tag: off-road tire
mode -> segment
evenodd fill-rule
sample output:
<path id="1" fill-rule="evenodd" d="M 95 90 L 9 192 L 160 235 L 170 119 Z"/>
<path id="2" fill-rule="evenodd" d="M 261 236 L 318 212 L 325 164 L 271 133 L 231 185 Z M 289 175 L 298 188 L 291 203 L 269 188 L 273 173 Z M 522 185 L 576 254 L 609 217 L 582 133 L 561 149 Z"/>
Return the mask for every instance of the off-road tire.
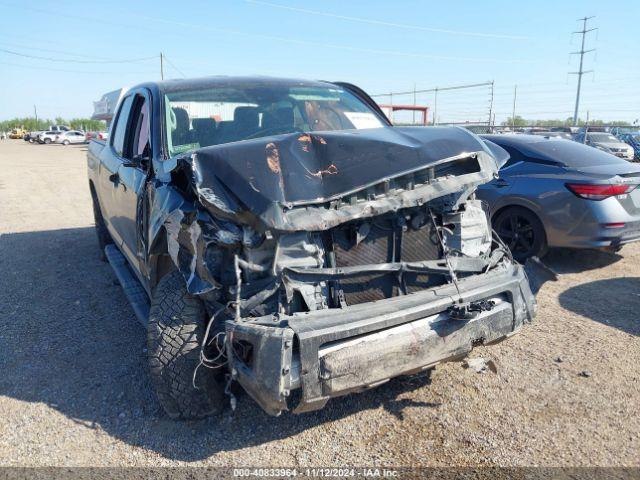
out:
<path id="1" fill-rule="evenodd" d="M 92 199 L 94 218 L 96 232 L 100 250 L 100 256 L 101 260 L 106 262 L 105 247 L 113 242 L 112 238 L 104 222 L 103 216 L 102 216 L 99 204 L 93 190 L 92 193 Z"/>
<path id="2" fill-rule="evenodd" d="M 184 279 L 177 270 L 164 276 L 157 285 L 152 297 L 147 336 L 148 358 L 151 378 L 161 405 L 170 417 L 176 419 L 198 419 L 221 412 L 224 406 L 224 387 L 216 380 L 214 371 L 203 366 L 198 369 L 196 380 L 197 389 L 193 385 L 193 374 L 200 361 L 200 346 L 205 333 L 206 312 L 202 301 L 187 292 Z"/>

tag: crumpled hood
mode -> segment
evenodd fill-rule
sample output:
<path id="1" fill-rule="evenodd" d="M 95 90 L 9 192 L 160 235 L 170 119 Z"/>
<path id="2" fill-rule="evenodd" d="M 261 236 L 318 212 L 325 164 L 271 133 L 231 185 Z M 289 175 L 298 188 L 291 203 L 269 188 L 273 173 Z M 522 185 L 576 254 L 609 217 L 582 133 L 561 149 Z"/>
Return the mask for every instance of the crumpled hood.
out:
<path id="1" fill-rule="evenodd" d="M 288 134 L 202 148 L 196 151 L 193 157 L 194 167 L 199 176 L 200 188 L 220 182 L 243 203 L 251 208 L 274 202 L 286 205 L 323 202 L 400 174 L 425 167 L 441 160 L 472 152 L 488 151 L 482 141 L 469 131 L 459 128 L 442 128 L 388 127 L 378 129 Z"/>

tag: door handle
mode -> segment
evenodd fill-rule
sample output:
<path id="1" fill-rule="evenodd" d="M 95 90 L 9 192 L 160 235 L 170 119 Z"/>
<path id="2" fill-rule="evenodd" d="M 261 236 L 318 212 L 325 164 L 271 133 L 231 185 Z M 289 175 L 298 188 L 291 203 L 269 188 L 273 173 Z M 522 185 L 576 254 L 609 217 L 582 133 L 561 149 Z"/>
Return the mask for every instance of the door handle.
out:
<path id="1" fill-rule="evenodd" d="M 119 182 L 120 178 L 118 172 L 114 173 L 109 176 L 109 180 L 117 186 Z"/>

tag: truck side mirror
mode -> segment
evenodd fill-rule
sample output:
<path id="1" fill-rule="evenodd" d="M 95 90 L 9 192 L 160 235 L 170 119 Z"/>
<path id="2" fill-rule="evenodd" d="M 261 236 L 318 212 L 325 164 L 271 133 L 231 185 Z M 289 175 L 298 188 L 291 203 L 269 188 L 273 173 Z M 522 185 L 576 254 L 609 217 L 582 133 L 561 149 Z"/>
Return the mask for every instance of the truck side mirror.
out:
<path id="1" fill-rule="evenodd" d="M 150 161 L 149 155 L 145 153 L 134 156 L 131 160 L 126 160 L 123 164 L 124 167 L 135 167 L 133 168 L 141 167 L 145 168 L 149 165 Z"/>

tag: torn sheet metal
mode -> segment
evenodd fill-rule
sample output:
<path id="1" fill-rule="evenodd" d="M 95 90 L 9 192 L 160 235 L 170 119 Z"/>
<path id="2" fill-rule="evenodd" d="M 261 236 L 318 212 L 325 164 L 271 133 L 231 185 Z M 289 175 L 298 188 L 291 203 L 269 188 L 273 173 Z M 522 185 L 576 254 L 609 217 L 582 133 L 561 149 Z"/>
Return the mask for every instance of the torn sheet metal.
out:
<path id="1" fill-rule="evenodd" d="M 188 291 L 193 294 L 204 294 L 232 281 L 232 275 L 229 271 L 230 260 L 240 247 L 244 234 L 243 228 L 232 222 L 220 219 L 215 219 L 206 211 L 198 207 L 195 202 L 189 202 L 174 186 L 162 185 L 155 189 L 155 194 L 151 200 L 149 228 L 148 236 L 153 240 L 152 245 L 156 243 L 162 229 L 166 232 L 167 249 L 170 257 L 185 279 Z"/>
<path id="2" fill-rule="evenodd" d="M 280 230 L 325 230 L 346 221 L 417 205 L 447 194 L 475 188 L 478 184 L 489 181 L 497 171 L 497 162 L 483 141 L 465 129 L 454 128 L 438 129 L 399 128 L 313 133 L 295 133 L 202 148 L 181 161 L 189 163 L 193 173 L 195 193 L 204 205 L 216 214 L 234 215 L 249 223 L 259 221 L 269 228 Z M 451 171 L 441 167 L 434 173 L 425 171 L 451 161 Z M 456 171 L 457 164 L 476 165 L 467 171 Z M 344 197 L 356 195 L 346 202 Z"/>

